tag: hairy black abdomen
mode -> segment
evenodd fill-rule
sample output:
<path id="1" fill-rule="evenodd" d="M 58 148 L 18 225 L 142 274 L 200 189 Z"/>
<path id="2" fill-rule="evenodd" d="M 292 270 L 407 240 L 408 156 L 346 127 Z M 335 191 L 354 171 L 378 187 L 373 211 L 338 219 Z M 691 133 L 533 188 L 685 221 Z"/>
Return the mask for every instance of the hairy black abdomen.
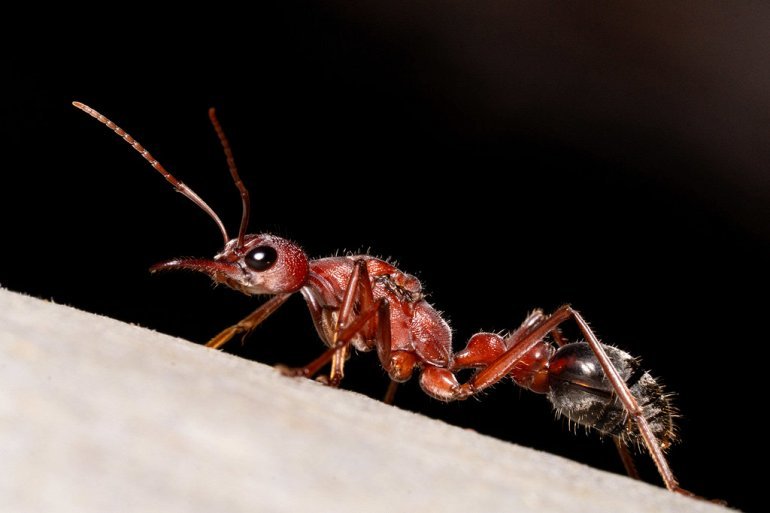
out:
<path id="1" fill-rule="evenodd" d="M 612 388 L 590 346 L 585 343 L 572 343 L 559 348 L 549 364 L 549 388 L 548 397 L 558 413 L 583 426 L 595 429 L 602 433 L 619 437 L 631 445 L 639 445 L 642 441 L 637 427 L 613 392 Z M 663 389 L 650 374 L 641 368 L 638 361 L 627 353 L 611 346 L 602 346 L 644 412 L 644 416 L 658 440 L 664 448 L 671 444 L 675 438 L 673 419 L 675 411 Z"/>

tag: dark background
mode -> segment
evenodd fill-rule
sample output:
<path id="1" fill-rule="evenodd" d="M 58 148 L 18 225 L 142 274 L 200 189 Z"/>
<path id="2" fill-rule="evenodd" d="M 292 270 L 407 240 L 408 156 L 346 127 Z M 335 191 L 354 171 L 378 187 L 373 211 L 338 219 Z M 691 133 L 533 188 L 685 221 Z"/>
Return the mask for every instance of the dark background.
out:
<path id="1" fill-rule="evenodd" d="M 636 355 L 678 396 L 682 442 L 670 451 L 670 463 L 685 488 L 747 510 L 758 510 L 761 480 L 745 463 L 765 463 L 764 431 L 753 413 L 767 409 L 764 400 L 770 179 L 770 6 L 750 2 L 681 4 L 624 2 L 602 7 L 553 6 L 534 2 L 428 2 L 397 7 L 387 2 L 261 2 L 259 17 L 218 7 L 169 15 L 131 9 L 113 18 L 90 10 L 32 27 L 13 42 L 1 111 L 4 181 L 0 194 L 5 245 L 0 285 L 201 342 L 253 310 L 260 302 L 209 284 L 201 274 L 148 275 L 149 265 L 173 256 L 213 256 L 222 243 L 213 222 L 169 186 L 121 140 L 70 104 L 75 98 L 99 109 L 141 141 L 164 165 L 207 200 L 235 234 L 241 207 L 205 110 L 216 105 L 253 200 L 251 231 L 269 231 L 296 240 L 315 258 L 348 249 L 396 258 L 402 269 L 421 277 L 433 303 L 451 320 L 458 350 L 475 331 L 514 329 L 535 306 L 550 310 L 567 301 L 583 312 L 603 339 Z M 426 397 L 414 381 L 400 388 L 397 404 L 455 424 L 612 471 L 622 471 L 611 441 L 569 432 L 564 420 L 555 420 L 547 400 L 505 383 L 478 400 L 445 405 Z M 281 310 L 242 347 L 234 343 L 226 349 L 266 363 L 304 364 L 322 349 L 299 295 Z M 344 387 L 380 398 L 388 382 L 372 353 L 351 359 Z M 639 459 L 647 480 L 660 483 L 646 456 Z"/>

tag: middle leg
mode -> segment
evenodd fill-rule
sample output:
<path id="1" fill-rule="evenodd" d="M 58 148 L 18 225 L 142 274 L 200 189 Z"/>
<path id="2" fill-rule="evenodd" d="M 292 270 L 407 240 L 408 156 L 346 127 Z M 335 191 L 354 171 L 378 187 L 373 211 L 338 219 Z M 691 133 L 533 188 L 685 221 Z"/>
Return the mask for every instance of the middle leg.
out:
<path id="1" fill-rule="evenodd" d="M 331 371 L 327 383 L 332 386 L 338 386 L 344 376 L 344 366 L 350 344 L 357 335 L 368 341 L 374 340 L 378 354 L 383 362 L 390 357 L 390 313 L 388 301 L 384 299 L 375 301 L 365 259 L 354 261 L 354 267 L 348 280 L 342 300 L 337 310 L 336 321 L 332 329 L 322 334 L 330 347 L 317 358 L 304 367 L 294 368 L 279 366 L 280 371 L 286 375 L 311 377 L 331 361 Z"/>

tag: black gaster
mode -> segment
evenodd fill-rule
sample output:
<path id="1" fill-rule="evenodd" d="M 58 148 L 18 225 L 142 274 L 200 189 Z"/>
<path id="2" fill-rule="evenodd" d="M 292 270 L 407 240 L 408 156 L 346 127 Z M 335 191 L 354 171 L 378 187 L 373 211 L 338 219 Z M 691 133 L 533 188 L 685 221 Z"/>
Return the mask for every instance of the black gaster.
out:
<path id="1" fill-rule="evenodd" d="M 559 414 L 582 426 L 595 429 L 604 434 L 615 436 L 634 446 L 643 443 L 637 427 L 615 394 L 609 381 L 589 345 L 581 342 L 560 347 L 549 362 L 549 391 L 547 396 Z M 641 367 L 637 359 L 625 352 L 614 347 L 603 345 L 604 350 L 637 401 L 642 408 L 646 419 L 655 436 L 664 448 L 670 445 L 675 439 L 675 430 L 673 422 L 675 411 L 663 389 L 651 375 Z"/>

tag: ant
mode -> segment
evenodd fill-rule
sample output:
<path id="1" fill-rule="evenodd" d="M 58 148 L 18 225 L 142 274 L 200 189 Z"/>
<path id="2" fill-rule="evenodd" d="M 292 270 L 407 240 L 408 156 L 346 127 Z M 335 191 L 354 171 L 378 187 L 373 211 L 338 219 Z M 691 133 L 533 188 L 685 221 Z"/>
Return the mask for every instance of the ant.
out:
<path id="1" fill-rule="evenodd" d="M 72 104 L 106 125 L 142 155 L 173 187 L 207 213 L 216 223 L 224 238 L 224 249 L 211 259 L 187 258 L 167 261 L 153 265 L 150 271 L 187 270 L 202 272 L 216 281 L 246 294 L 273 296 L 246 318 L 218 333 L 205 346 L 218 349 L 238 334 L 247 335 L 298 291 L 305 299 L 319 336 L 328 348 L 307 366 L 297 368 L 279 367 L 284 375 L 312 377 L 330 363 L 327 384 L 338 387 L 344 375 L 344 365 L 351 347 L 359 351 L 375 351 L 391 381 L 386 402 L 391 402 L 396 384 L 408 381 L 417 370 L 422 391 L 441 401 L 464 400 L 509 377 L 519 386 L 546 396 L 559 414 L 576 423 L 613 437 L 627 472 L 638 479 L 627 445 L 646 447 L 669 491 L 693 495 L 679 487 L 663 452 L 676 438 L 674 423 L 676 412 L 663 388 L 631 355 L 615 347 L 602 344 L 579 312 L 565 304 L 549 315 L 538 309 L 529 314 L 519 328 L 504 336 L 483 331 L 472 336 L 463 350 L 453 354 L 451 330 L 445 320 L 425 299 L 420 280 L 369 254 L 310 259 L 297 244 L 271 234 L 246 234 L 250 211 L 249 194 L 237 171 L 230 146 L 212 107 L 208 114 L 224 150 L 230 173 L 243 201 L 242 216 L 237 238 L 231 239 L 218 215 L 193 191 L 169 173 L 144 147 L 109 119 L 83 103 Z M 567 342 L 559 327 L 569 319 L 576 323 L 586 342 Z M 465 368 L 475 371 L 468 381 L 460 384 L 455 373 Z"/>

